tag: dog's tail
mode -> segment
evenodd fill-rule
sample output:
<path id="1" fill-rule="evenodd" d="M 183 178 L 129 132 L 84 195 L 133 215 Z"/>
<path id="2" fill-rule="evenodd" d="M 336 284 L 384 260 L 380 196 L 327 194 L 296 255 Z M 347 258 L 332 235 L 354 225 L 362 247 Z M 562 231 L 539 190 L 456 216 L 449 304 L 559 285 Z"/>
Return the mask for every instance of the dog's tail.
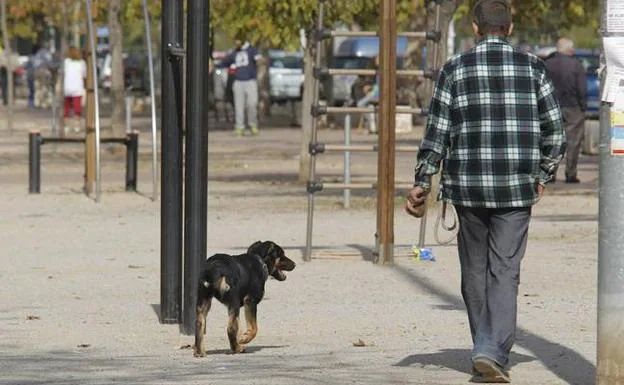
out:
<path id="1" fill-rule="evenodd" d="M 229 291 L 230 290 L 230 286 L 227 282 L 226 278 L 223 276 L 221 276 L 218 278 L 213 282 L 206 280 L 203 281 L 203 285 L 207 288 L 213 288 L 219 292 L 222 295 Z"/>

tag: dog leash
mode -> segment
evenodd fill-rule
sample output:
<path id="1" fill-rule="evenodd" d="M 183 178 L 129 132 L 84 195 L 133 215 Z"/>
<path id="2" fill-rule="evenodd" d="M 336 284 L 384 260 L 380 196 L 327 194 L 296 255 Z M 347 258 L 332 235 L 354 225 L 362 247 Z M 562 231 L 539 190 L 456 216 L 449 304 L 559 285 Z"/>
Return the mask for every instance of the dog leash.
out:
<path id="1" fill-rule="evenodd" d="M 447 245 L 451 243 L 456 237 L 458 232 L 458 218 L 457 213 L 453 206 L 450 208 L 452 212 L 453 216 L 453 221 L 451 225 L 447 225 L 446 216 L 448 205 L 447 201 L 441 200 L 441 190 L 438 195 L 438 212 L 434 229 L 434 237 L 436 241 L 439 245 Z M 447 239 L 443 241 L 440 240 L 440 227 L 445 231 L 452 233 L 452 235 Z"/>

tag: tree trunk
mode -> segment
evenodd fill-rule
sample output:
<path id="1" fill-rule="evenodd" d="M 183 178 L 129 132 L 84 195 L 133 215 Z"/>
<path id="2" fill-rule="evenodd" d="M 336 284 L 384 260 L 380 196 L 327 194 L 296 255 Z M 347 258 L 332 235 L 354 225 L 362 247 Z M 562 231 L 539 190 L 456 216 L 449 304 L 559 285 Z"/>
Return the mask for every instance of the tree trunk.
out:
<path id="1" fill-rule="evenodd" d="M 304 54 L 304 86 L 302 104 L 302 115 L 301 119 L 302 127 L 302 136 L 300 152 L 299 175 L 298 181 L 304 182 L 308 180 L 310 160 L 310 156 L 308 147 L 312 140 L 312 126 L 313 118 L 310 113 L 314 95 L 314 81 L 313 72 L 315 63 L 314 52 L 315 54 L 314 43 L 314 39 L 309 38 Z"/>
<path id="2" fill-rule="evenodd" d="M 111 86 L 112 108 L 111 122 L 112 126 L 112 132 L 115 137 L 124 137 L 125 133 L 125 94 L 124 77 L 123 52 L 123 33 L 121 20 L 122 16 L 122 0 L 110 0 L 109 5 L 109 18 L 108 16 L 110 39 L 110 46 L 112 62 L 111 66 L 112 70 L 112 82 Z"/>
<path id="3" fill-rule="evenodd" d="M 270 89 L 270 85 L 269 68 L 270 64 L 268 58 L 263 58 L 263 60 L 257 62 L 257 72 L 258 94 L 258 104 L 257 109 L 259 118 L 269 118 L 271 114 Z M 270 46 L 269 41 L 260 41 L 255 46 L 259 52 L 266 52 Z"/>
<path id="4" fill-rule="evenodd" d="M 76 1 L 73 5 L 72 27 L 71 28 L 73 46 L 80 47 L 80 21 L 79 23 L 82 5 L 82 1 Z"/>
<path id="5" fill-rule="evenodd" d="M 4 53 L 6 61 L 6 68 L 7 74 L 6 78 L 7 84 L 8 109 L 7 118 L 7 127 L 9 134 L 13 133 L 13 107 L 14 101 L 13 88 L 13 61 L 9 35 L 8 36 L 7 17 L 8 19 L 7 10 L 7 0 L 0 0 L 0 5 L 2 16 L 1 23 L 2 33 L 4 41 Z"/>
<path id="6" fill-rule="evenodd" d="M 268 118 L 271 114 L 271 105 L 270 100 L 269 65 L 268 61 L 262 60 L 257 63 L 257 72 L 258 94 L 258 116 L 264 118 Z"/>

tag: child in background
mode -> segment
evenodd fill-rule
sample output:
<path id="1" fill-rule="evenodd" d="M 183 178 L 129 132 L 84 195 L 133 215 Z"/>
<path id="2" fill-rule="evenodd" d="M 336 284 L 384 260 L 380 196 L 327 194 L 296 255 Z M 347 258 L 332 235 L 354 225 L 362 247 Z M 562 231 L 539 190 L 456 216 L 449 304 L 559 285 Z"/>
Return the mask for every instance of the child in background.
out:
<path id="1" fill-rule="evenodd" d="M 64 60 L 63 67 L 63 73 L 64 77 L 63 81 L 64 103 L 64 118 L 68 119 L 72 110 L 77 122 L 73 128 L 77 133 L 81 128 L 81 124 L 80 120 L 82 113 L 82 98 L 85 93 L 86 74 L 86 64 L 81 55 L 81 51 L 75 47 L 69 48 L 68 57 Z M 65 129 L 67 132 L 70 128 L 66 125 Z"/>

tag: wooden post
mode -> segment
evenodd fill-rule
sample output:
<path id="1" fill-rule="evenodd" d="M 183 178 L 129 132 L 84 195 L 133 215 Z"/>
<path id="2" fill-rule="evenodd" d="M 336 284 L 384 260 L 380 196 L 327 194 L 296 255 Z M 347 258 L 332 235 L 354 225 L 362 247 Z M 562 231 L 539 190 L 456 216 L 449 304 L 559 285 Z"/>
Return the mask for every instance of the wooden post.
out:
<path id="1" fill-rule="evenodd" d="M 395 161 L 396 75 L 396 0 L 385 0 L 380 3 L 381 10 L 380 53 L 379 57 L 380 89 L 380 99 L 378 145 L 378 173 L 377 212 L 378 256 L 377 263 L 384 264 L 392 264 L 394 247 L 394 195 Z"/>
<path id="2" fill-rule="evenodd" d="M 92 51 L 89 42 L 87 51 L 86 49 L 87 61 L 86 98 L 86 127 L 85 156 L 85 194 L 90 195 L 94 192 L 96 169 L 96 155 L 95 114 L 95 104 L 94 83 L 95 81 L 92 69 L 93 61 Z M 93 7 L 94 12 L 97 7 Z M 90 42 L 91 38 L 86 41 Z"/>

